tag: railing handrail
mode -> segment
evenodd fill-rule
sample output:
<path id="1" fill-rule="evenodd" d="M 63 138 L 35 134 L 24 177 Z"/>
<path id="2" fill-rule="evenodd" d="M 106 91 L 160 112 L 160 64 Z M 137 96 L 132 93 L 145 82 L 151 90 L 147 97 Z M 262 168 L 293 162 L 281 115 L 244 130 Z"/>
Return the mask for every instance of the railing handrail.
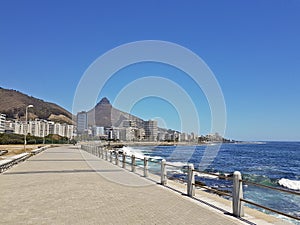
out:
<path id="1" fill-rule="evenodd" d="M 242 198 L 240 200 L 246 203 L 253 205 L 257 207 L 259 207 L 272 212 L 288 217 L 296 220 L 300 220 L 300 218 L 286 213 L 270 208 L 259 204 Z"/>
<path id="2" fill-rule="evenodd" d="M 177 166 L 170 163 L 166 163 L 166 166 L 170 166 L 176 168 L 183 168 L 185 166 Z M 188 166 L 187 164 L 186 167 Z"/>
<path id="3" fill-rule="evenodd" d="M 200 173 L 209 175 L 224 179 L 231 180 L 233 180 L 233 178 L 228 176 L 226 176 L 219 174 L 211 173 L 213 172 L 202 171 L 195 169 L 194 170 L 194 171 Z"/>
<path id="4" fill-rule="evenodd" d="M 289 190 L 276 187 L 274 187 L 270 186 L 257 183 L 252 181 L 244 180 L 240 180 L 240 182 L 241 182 L 252 185 L 260 187 L 274 190 L 283 192 L 291 194 L 300 195 L 300 192 L 293 191 Z"/>
<path id="5" fill-rule="evenodd" d="M 233 180 L 233 189 L 235 189 L 232 195 L 223 191 L 211 188 L 207 186 L 198 185 L 205 189 L 216 193 L 230 197 L 233 199 L 234 205 L 238 204 L 237 209 L 236 207 L 237 212 L 234 210 L 233 214 L 238 217 L 243 216 L 243 206 L 240 202 L 244 202 L 270 211 L 296 220 L 300 220 L 300 218 L 277 210 L 267 207 L 251 201 L 247 200 L 243 198 L 243 192 L 242 187 L 243 183 L 273 190 L 287 193 L 291 194 L 300 195 L 300 192 L 297 192 L 284 189 L 261 184 L 246 180 L 242 180 L 240 172 L 236 172 L 231 176 L 226 176 L 205 171 L 201 171 L 193 168 L 192 164 L 187 164 L 186 167 L 187 167 L 188 180 L 186 181 L 182 179 L 177 179 L 188 183 L 188 187 L 187 191 L 189 196 L 194 197 L 193 189 L 197 185 L 194 179 L 195 172 L 209 175 L 217 177 L 222 179 L 229 180 Z M 143 167 L 136 164 L 136 159 L 143 161 L 145 166 L 145 159 L 147 157 L 147 161 L 155 160 L 154 163 L 161 164 L 161 184 L 166 185 L 167 174 L 166 171 L 166 166 L 171 166 L 177 168 L 182 168 L 186 166 L 177 166 L 167 163 L 164 159 L 158 160 L 149 156 L 142 158 L 134 156 L 132 162 L 127 162 L 126 159 L 128 157 L 132 158 L 132 156 L 125 154 L 125 163 L 133 166 L 131 171 L 135 172 L 135 167 L 138 166 L 139 168 Z M 102 149 L 102 158 L 104 159 L 103 146 Z M 115 154 L 116 158 L 123 154 Z M 87 150 L 84 145 L 81 149 Z M 123 162 L 123 158 L 119 161 Z M 91 153 L 94 153 L 94 148 Z M 99 152 L 98 154 L 101 156 L 101 154 Z M 147 172 L 149 169 L 147 166 Z M 239 174 L 239 177 L 235 176 Z M 108 160 L 108 158 L 105 159 Z"/>

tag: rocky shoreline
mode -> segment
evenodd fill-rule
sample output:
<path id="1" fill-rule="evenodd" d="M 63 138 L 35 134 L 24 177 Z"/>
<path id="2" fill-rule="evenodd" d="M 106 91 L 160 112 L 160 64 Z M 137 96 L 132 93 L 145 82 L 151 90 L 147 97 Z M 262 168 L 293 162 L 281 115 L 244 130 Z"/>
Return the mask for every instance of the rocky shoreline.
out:
<path id="1" fill-rule="evenodd" d="M 109 146 L 113 148 L 121 148 L 124 146 L 132 146 L 130 147 L 137 146 L 188 146 L 213 145 L 217 145 L 225 143 L 230 143 L 228 142 L 203 142 L 199 143 L 193 142 L 109 142 L 102 145 L 107 146 Z M 229 142 L 234 144 L 239 142 Z"/>

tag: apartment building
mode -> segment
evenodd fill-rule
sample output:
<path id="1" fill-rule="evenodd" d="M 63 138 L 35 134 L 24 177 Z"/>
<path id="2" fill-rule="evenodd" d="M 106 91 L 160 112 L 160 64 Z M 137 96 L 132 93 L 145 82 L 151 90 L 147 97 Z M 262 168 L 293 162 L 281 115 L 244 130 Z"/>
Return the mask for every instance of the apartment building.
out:
<path id="1" fill-rule="evenodd" d="M 0 112 L 0 133 L 4 133 L 5 131 L 6 116 L 5 114 L 1 114 Z"/>

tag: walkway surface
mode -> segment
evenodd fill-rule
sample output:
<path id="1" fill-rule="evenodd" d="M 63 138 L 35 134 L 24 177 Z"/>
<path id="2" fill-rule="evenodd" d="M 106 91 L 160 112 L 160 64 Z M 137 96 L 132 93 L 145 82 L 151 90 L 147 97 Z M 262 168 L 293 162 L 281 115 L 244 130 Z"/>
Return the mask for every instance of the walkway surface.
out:
<path id="1" fill-rule="evenodd" d="M 67 146 L 63 147 L 51 148 L 31 158 L 0 175 L 0 224 L 129 224 L 212 224 L 216 225 L 254 224 L 248 221 L 243 221 L 200 202 L 187 197 L 178 192 L 169 189 L 105 161 L 75 147 Z"/>

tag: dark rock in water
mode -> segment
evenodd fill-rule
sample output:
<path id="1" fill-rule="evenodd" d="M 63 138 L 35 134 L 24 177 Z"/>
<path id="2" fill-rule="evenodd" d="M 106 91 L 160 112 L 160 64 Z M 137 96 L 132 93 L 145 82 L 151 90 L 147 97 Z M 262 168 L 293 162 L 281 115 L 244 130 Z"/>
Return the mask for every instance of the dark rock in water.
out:
<path id="1" fill-rule="evenodd" d="M 126 145 L 120 144 L 116 145 L 111 146 L 115 149 L 120 149 L 124 147 Z"/>
<path id="2" fill-rule="evenodd" d="M 108 145 L 104 145 L 104 147 L 108 150 L 112 150 L 113 147 L 109 144 Z"/>
<path id="3" fill-rule="evenodd" d="M 183 168 L 182 169 L 183 173 L 188 173 L 188 171 L 189 167 L 186 165 L 181 167 Z"/>
<path id="4" fill-rule="evenodd" d="M 230 180 L 231 177 L 232 179 L 233 175 L 234 174 L 221 174 L 221 176 L 219 176 L 219 179 L 224 180 Z"/>
<path id="5" fill-rule="evenodd" d="M 198 186 L 205 186 L 207 185 L 203 182 L 195 180 L 195 185 Z"/>
<path id="6" fill-rule="evenodd" d="M 118 150 L 118 154 L 122 154 L 121 155 L 125 152 L 122 150 Z"/>

